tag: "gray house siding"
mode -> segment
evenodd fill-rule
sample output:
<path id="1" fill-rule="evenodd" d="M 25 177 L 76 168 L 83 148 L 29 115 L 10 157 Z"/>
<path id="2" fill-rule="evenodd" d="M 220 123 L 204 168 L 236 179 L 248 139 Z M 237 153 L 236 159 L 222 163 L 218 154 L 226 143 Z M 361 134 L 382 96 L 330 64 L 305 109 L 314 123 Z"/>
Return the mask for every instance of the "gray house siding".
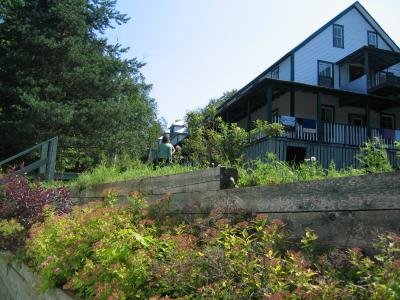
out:
<path id="1" fill-rule="evenodd" d="M 334 63 L 364 46 L 368 44 L 367 35 L 367 31 L 375 31 L 370 25 L 361 15 L 357 9 L 353 8 L 334 23 L 344 27 L 344 48 L 339 48 L 333 47 L 333 25 L 328 27 L 295 52 L 295 81 L 307 84 L 318 85 L 318 60 Z M 339 88 L 339 67 L 335 66 L 334 78 L 335 82 L 335 88 Z M 378 48 L 390 50 L 389 45 L 379 37 Z M 342 68 L 340 76 L 342 82 L 346 82 L 346 70 Z"/>

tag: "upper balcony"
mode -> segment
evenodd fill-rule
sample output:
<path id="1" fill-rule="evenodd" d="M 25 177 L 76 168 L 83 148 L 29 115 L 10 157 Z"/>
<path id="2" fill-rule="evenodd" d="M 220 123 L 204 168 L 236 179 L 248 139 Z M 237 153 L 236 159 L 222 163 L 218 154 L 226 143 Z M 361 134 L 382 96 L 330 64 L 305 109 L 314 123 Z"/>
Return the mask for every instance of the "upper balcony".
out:
<path id="1" fill-rule="evenodd" d="M 396 52 L 379 49 L 371 46 L 365 46 L 337 62 L 339 66 L 341 78 L 340 88 L 351 91 L 360 93 L 371 94 L 389 97 L 390 96 L 400 96 L 400 53 Z"/>
<path id="2" fill-rule="evenodd" d="M 387 96 L 399 94 L 400 90 L 400 76 L 394 75 L 398 72 L 396 71 L 400 72 L 400 65 L 398 70 L 394 68 L 389 68 L 388 70 L 375 73 L 374 76 L 370 82 L 368 90 L 369 93 L 378 95 Z"/>

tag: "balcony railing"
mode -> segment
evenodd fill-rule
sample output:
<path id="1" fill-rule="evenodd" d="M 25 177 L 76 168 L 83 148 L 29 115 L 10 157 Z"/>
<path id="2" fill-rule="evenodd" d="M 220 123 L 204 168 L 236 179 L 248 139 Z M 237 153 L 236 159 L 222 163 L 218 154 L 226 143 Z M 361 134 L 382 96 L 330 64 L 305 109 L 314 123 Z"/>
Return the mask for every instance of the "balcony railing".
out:
<path id="1" fill-rule="evenodd" d="M 369 89 L 374 88 L 385 85 L 395 85 L 400 86 L 400 77 L 395 75 L 393 72 L 380 72 L 376 73 L 373 79 L 369 83 Z"/>
<path id="2" fill-rule="evenodd" d="M 367 140 L 369 140 L 367 127 L 350 125 L 348 124 L 333 123 L 323 122 L 321 126 L 321 137 L 320 142 L 325 143 L 339 144 L 359 147 L 364 145 Z M 289 139 L 314 142 L 318 142 L 317 127 L 314 129 L 306 128 L 300 122 L 296 121 L 295 127 L 285 127 L 285 137 Z M 383 143 L 387 145 L 389 149 L 395 149 L 395 131 L 385 130 L 377 128 L 370 128 L 370 139 L 374 139 L 376 137 L 380 138 Z M 281 122 L 281 116 L 273 116 L 273 122 L 277 123 Z M 253 142 L 266 136 L 262 134 L 260 134 L 252 140 Z"/>

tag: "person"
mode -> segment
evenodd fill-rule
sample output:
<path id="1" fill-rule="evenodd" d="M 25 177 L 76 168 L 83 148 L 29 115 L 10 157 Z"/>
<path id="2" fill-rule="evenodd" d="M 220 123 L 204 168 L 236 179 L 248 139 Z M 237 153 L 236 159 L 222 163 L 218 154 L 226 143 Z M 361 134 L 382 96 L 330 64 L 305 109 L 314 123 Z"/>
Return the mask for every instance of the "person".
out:
<path id="1" fill-rule="evenodd" d="M 156 158 L 154 161 L 154 168 L 158 165 L 162 164 L 163 166 L 172 162 L 172 156 L 175 152 L 175 150 L 173 146 L 170 142 L 169 136 L 165 135 L 164 135 L 162 139 L 162 144 L 161 142 L 158 146 Z"/>

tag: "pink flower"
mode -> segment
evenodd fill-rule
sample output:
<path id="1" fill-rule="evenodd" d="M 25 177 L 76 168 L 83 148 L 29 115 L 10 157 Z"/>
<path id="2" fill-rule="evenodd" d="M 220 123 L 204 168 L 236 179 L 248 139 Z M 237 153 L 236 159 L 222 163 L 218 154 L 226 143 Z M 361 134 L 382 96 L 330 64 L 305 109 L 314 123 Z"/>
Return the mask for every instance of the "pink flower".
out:
<path id="1" fill-rule="evenodd" d="M 55 273 L 60 273 L 61 271 L 61 270 L 58 266 L 55 270 Z"/>

